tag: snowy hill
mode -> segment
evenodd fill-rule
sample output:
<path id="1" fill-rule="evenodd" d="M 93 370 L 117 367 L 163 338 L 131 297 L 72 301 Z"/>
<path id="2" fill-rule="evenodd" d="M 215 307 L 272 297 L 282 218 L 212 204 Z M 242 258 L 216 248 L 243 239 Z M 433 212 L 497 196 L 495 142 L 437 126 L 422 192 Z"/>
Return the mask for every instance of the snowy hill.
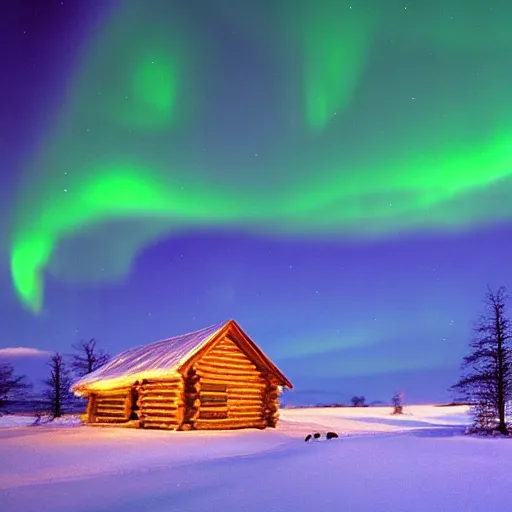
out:
<path id="1" fill-rule="evenodd" d="M 389 407 L 292 409 L 283 411 L 279 429 L 220 432 L 172 432 L 72 426 L 9 427 L 13 418 L 0 418 L 0 440 L 3 456 L 0 463 L 0 497 L 3 512 L 111 511 L 186 512 L 204 511 L 251 512 L 266 510 L 278 512 L 313 510 L 319 512 L 345 509 L 364 512 L 455 510 L 474 511 L 504 510 L 500 500 L 508 494 L 509 482 L 508 466 L 512 456 L 512 443 L 507 439 L 483 439 L 459 435 L 468 420 L 466 407 L 410 406 L 402 417 L 391 416 Z M 341 435 L 340 439 L 309 443 L 303 441 L 308 432 L 334 430 Z"/>

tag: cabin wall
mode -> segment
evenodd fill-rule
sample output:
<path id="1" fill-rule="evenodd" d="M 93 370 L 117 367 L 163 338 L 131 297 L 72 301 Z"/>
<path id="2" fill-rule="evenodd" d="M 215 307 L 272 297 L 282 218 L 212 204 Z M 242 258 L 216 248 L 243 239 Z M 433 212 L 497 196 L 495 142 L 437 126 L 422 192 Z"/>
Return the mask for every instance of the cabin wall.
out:
<path id="1" fill-rule="evenodd" d="M 216 345 L 195 363 L 194 369 L 199 379 L 198 394 L 199 409 L 196 414 L 192 427 L 198 429 L 264 428 L 268 426 L 275 426 L 277 419 L 277 395 L 272 393 L 273 387 L 277 392 L 277 385 L 274 386 L 269 377 L 261 372 L 239 347 L 234 341 L 226 337 Z"/>
<path id="2" fill-rule="evenodd" d="M 88 400 L 86 415 L 88 424 L 103 424 L 147 428 L 155 428 L 177 430 L 183 421 L 184 406 L 183 401 L 183 379 L 179 376 L 158 380 L 145 380 L 140 383 L 135 383 L 132 387 L 91 393 Z"/>
<path id="3" fill-rule="evenodd" d="M 179 376 L 164 379 L 154 380 L 144 380 L 137 388 L 137 409 L 135 413 L 140 421 L 140 427 L 145 428 L 156 428 L 174 430 L 178 429 L 184 421 L 184 403 L 183 399 L 184 387 L 183 377 Z"/>
<path id="4" fill-rule="evenodd" d="M 87 421 L 92 424 L 99 423 L 104 423 L 117 424 L 124 423 L 130 420 L 133 405 L 131 389 L 129 388 L 118 389 L 98 392 L 90 394 L 88 400 L 87 413 Z"/>

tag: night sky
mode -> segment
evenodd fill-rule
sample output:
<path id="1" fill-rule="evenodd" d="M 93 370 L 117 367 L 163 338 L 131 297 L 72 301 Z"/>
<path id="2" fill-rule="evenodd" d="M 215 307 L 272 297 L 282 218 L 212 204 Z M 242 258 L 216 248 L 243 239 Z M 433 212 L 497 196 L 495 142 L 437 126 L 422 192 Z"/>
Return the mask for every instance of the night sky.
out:
<path id="1" fill-rule="evenodd" d="M 1 110 L 0 137 L 0 307 L 2 357 L 39 374 L 49 351 L 69 352 L 72 343 L 93 337 L 110 353 L 234 318 L 290 378 L 297 390 L 288 396 L 298 402 L 348 400 L 355 394 L 364 394 L 368 400 L 389 400 L 392 393 L 403 389 L 408 401 L 449 400 L 448 386 L 453 385 L 487 286 L 510 285 L 512 194 L 511 1 L 425 0 L 410 1 L 386 0 L 152 0 L 86 1 L 20 0 L 0 5 Z"/>

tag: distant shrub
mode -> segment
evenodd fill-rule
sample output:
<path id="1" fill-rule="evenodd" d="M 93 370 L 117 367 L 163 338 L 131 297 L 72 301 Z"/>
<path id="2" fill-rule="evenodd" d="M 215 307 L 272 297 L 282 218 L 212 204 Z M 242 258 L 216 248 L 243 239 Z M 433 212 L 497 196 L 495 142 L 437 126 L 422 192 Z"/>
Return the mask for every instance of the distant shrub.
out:
<path id="1" fill-rule="evenodd" d="M 398 392 L 393 395 L 392 399 L 393 409 L 393 414 L 395 415 L 399 415 L 403 414 L 404 395 L 403 392 Z"/>
<path id="2" fill-rule="evenodd" d="M 354 407 L 361 407 L 365 405 L 365 400 L 366 400 L 364 396 L 354 396 L 351 398 L 351 402 Z"/>

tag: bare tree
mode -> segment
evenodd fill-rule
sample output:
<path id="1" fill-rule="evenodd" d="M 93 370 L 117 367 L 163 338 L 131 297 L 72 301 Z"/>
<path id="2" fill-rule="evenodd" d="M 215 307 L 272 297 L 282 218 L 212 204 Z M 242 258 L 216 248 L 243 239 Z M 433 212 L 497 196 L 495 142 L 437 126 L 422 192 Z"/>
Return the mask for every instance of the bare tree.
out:
<path id="1" fill-rule="evenodd" d="M 87 341 L 82 340 L 77 344 L 73 345 L 73 349 L 77 352 L 70 357 L 72 358 L 71 365 L 73 371 L 79 378 L 92 372 L 107 362 L 111 357 L 98 348 L 96 340 L 93 338 Z"/>
<path id="2" fill-rule="evenodd" d="M 404 393 L 402 392 L 397 392 L 393 395 L 392 399 L 393 407 L 393 413 L 391 414 L 398 415 L 403 414 L 404 397 Z"/>
<path id="3" fill-rule="evenodd" d="M 506 307 L 508 296 L 505 288 L 501 287 L 495 293 L 489 288 L 485 298 L 486 313 L 481 317 L 474 329 L 474 337 L 470 344 L 470 353 L 464 358 L 461 366 L 462 376 L 458 383 L 453 386 L 452 390 L 461 394 L 463 399 L 471 404 L 474 421 L 471 431 L 477 432 L 488 431 L 497 431 L 506 435 L 509 431 L 506 420 L 506 407 L 512 396 L 512 329 L 511 322 L 506 313 Z"/>
<path id="4" fill-rule="evenodd" d="M 14 375 L 14 367 L 10 364 L 0 364 L 0 415 L 7 413 L 9 404 L 26 398 L 28 390 L 33 386 L 26 381 L 26 377 L 23 375 Z"/>
<path id="5" fill-rule="evenodd" d="M 352 405 L 355 407 L 363 407 L 365 404 L 365 400 L 366 400 L 364 396 L 353 396 L 351 399 Z"/>
<path id="6" fill-rule="evenodd" d="M 49 400 L 53 417 L 59 417 L 63 414 L 64 408 L 72 401 L 72 395 L 70 389 L 71 383 L 71 379 L 69 371 L 62 356 L 58 352 L 51 357 L 51 358 L 47 365 L 51 368 L 50 375 L 44 382 L 47 388 L 45 391 L 45 397 Z"/>

